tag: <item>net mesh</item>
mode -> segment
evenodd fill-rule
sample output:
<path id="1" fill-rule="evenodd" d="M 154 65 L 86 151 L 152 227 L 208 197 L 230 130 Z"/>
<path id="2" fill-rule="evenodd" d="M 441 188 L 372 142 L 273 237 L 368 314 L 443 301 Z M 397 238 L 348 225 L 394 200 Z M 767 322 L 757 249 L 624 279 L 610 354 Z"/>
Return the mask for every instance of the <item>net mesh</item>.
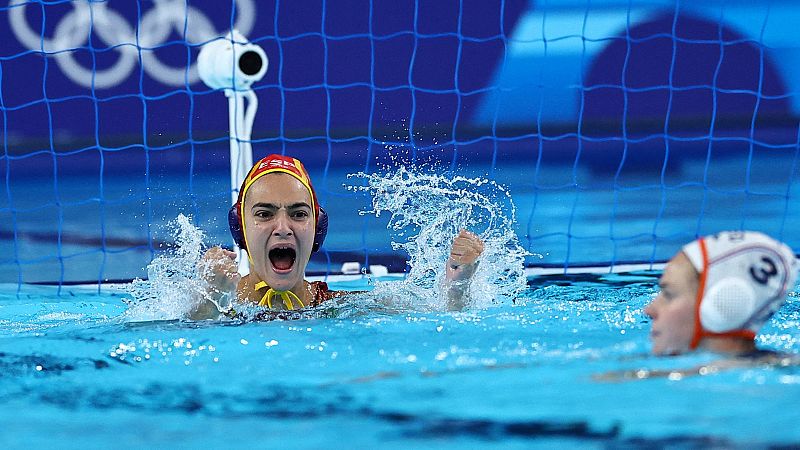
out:
<path id="1" fill-rule="evenodd" d="M 256 158 L 277 152 L 301 158 L 310 172 L 322 204 L 332 213 L 327 246 L 312 259 L 311 271 L 333 273 L 347 260 L 404 270 L 406 256 L 392 250 L 385 220 L 358 214 L 371 204 L 361 191 L 346 189 L 346 173 L 378 171 L 391 164 L 496 180 L 511 191 L 517 210 L 516 233 L 531 255 L 528 265 L 570 268 L 592 265 L 613 267 L 632 262 L 649 264 L 665 260 L 692 238 L 725 229 L 760 229 L 798 249 L 800 218 L 796 178 L 800 136 L 798 129 L 800 49 L 793 34 L 800 12 L 794 2 L 552 1 L 467 2 L 454 0 L 381 2 L 357 0 L 111 2 L 9 0 L 0 6 L 0 118 L 2 125 L 0 220 L 0 283 L 99 281 L 143 277 L 148 262 L 175 243 L 169 223 L 183 212 L 207 233 L 209 242 L 230 245 L 225 215 L 229 204 L 227 103 L 223 94 L 199 82 L 195 60 L 201 47 L 235 28 L 269 55 L 269 71 L 254 87 L 260 103 L 252 138 Z"/>

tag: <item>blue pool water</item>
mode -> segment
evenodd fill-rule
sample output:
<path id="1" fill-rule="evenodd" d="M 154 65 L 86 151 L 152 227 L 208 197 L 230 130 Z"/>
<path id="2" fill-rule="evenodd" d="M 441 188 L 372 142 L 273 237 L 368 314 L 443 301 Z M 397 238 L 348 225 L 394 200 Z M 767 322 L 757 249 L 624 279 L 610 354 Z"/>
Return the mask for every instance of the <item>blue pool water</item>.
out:
<path id="1" fill-rule="evenodd" d="M 654 294 L 658 272 L 596 275 L 540 276 L 507 285 L 504 296 L 488 288 L 509 267 L 523 267 L 515 240 L 482 230 L 491 239 L 476 277 L 482 281 L 475 307 L 464 313 L 441 312 L 429 277 L 384 280 L 378 284 L 366 278 L 330 282 L 333 289 L 381 291 L 388 302 L 377 302 L 363 296 L 294 321 L 254 322 L 191 322 L 180 320 L 188 294 L 163 275 L 176 263 L 191 272 L 195 261 L 185 258 L 149 273 L 147 263 L 176 250 L 175 219 L 184 212 L 204 234 L 203 245 L 229 242 L 224 217 L 230 201 L 226 167 L 198 155 L 192 170 L 184 170 L 187 155 L 177 154 L 177 163 L 143 174 L 118 168 L 87 176 L 84 163 L 62 163 L 57 180 L 22 161 L 13 161 L 0 206 L 0 438 L 0 448 L 57 444 L 61 447 L 245 446 L 319 448 L 338 441 L 355 448 L 424 446 L 583 447 L 753 447 L 800 444 L 796 403 L 800 396 L 800 368 L 751 367 L 683 378 L 609 382 L 601 374 L 643 369 L 652 371 L 694 368 L 717 359 L 708 353 L 669 358 L 649 357 L 649 323 L 641 310 Z M 754 228 L 781 237 L 797 249 L 800 185 L 796 182 L 797 151 L 758 151 L 749 167 L 743 158 L 689 158 L 663 171 L 659 161 L 630 170 L 571 163 L 570 156 L 539 164 L 536 152 L 491 162 L 461 158 L 456 174 L 486 177 L 502 185 L 516 207 L 516 222 L 503 194 L 490 198 L 469 225 L 481 229 L 487 212 L 495 231 L 514 231 L 529 254 L 525 262 L 547 265 L 665 260 L 694 235 L 732 228 Z M 423 202 L 423 208 L 387 208 L 381 216 L 361 213 L 376 209 L 377 190 L 364 189 L 370 178 L 349 177 L 355 166 L 334 164 L 324 173 L 324 160 L 308 164 L 321 198 L 333 221 L 325 249 L 309 266 L 312 272 L 339 269 L 334 258 L 414 259 L 420 267 L 442 267 L 446 234 L 434 234 L 417 246 L 391 245 L 419 228 L 413 220 L 460 209 Z M 760 346 L 800 354 L 800 304 L 795 293 L 758 338 Z M 132 301 L 130 284 L 63 286 L 34 285 L 30 282 L 90 281 L 146 277 L 163 288 L 147 301 Z M 404 188 L 421 201 L 441 186 L 458 193 L 459 186 L 445 183 L 452 171 L 433 186 L 413 185 Z M 447 171 L 419 164 L 417 178 Z M 409 288 L 408 279 L 429 285 L 423 290 Z M 398 209 L 418 212 L 417 216 L 392 216 Z M 470 181 L 467 192 L 490 185 Z M 391 229 L 408 218 L 412 226 Z M 389 190 L 385 203 L 399 196 Z"/>
<path id="2" fill-rule="evenodd" d="M 800 445 L 796 400 L 800 397 L 800 368 L 753 367 L 679 379 L 658 378 L 619 382 L 596 381 L 597 374 L 628 369 L 681 369 L 715 360 L 710 353 L 660 359 L 647 356 L 649 324 L 641 310 L 655 292 L 656 272 L 643 272 L 624 275 L 536 277 L 516 301 L 462 313 L 443 313 L 424 308 L 388 308 L 359 302 L 342 304 L 321 316 L 292 321 L 236 323 L 230 322 L 140 321 L 130 314 L 124 290 L 109 287 L 98 295 L 94 287 L 65 287 L 59 297 L 52 286 L 25 286 L 20 296 L 13 295 L 17 285 L 0 288 L 0 448 L 24 448 L 55 444 L 61 447 L 224 447 L 235 446 L 321 448 L 338 441 L 355 448 L 424 446 L 465 447 L 496 445 L 511 448 L 577 446 L 593 448 L 622 447 L 758 447 L 770 445 Z M 800 301 L 795 294 L 758 337 L 761 346 L 788 352 L 800 352 Z M 371 289 L 367 279 L 330 283 L 336 289 Z"/>

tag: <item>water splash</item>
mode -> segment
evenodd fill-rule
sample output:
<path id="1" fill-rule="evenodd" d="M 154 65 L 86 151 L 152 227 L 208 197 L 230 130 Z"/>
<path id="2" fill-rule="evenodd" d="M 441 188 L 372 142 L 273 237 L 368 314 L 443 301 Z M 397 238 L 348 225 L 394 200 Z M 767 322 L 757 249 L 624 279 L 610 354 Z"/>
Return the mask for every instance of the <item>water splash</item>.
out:
<path id="1" fill-rule="evenodd" d="M 189 217 L 181 214 L 168 225 L 172 231 L 175 247 L 156 257 L 147 267 L 148 280 L 136 279 L 126 288 L 133 299 L 124 315 L 124 320 L 133 321 L 166 320 L 184 318 L 196 306 L 206 289 L 206 285 L 198 266 L 203 253 L 204 232 L 193 225 Z"/>
<path id="2" fill-rule="evenodd" d="M 393 232 L 392 248 L 408 253 L 411 270 L 404 281 L 377 283 L 369 296 L 375 301 L 366 303 L 361 298 L 358 304 L 371 304 L 379 308 L 378 299 L 391 299 L 394 307 L 444 309 L 446 303 L 440 284 L 444 278 L 446 261 L 449 255 L 451 242 L 461 229 L 467 229 L 479 235 L 485 243 L 485 249 L 468 291 L 468 304 L 479 309 L 515 298 L 527 287 L 522 264 L 527 253 L 521 246 L 513 230 L 515 211 L 511 197 L 506 189 L 492 181 L 478 178 L 455 177 L 415 172 L 424 169 L 415 166 L 414 172 L 403 167 L 387 174 L 354 174 L 349 178 L 365 180 L 364 185 L 347 187 L 352 190 L 368 192 L 372 195 L 372 210 L 362 212 L 379 216 L 386 211 L 391 214 L 389 226 Z M 123 317 L 127 321 L 172 320 L 186 318 L 207 293 L 202 262 L 205 234 L 193 225 L 190 218 L 182 214 L 170 223 L 175 246 L 155 258 L 147 267 L 147 280 L 136 279 L 126 289 L 133 299 Z M 246 305 L 240 305 L 242 312 L 250 312 Z"/>
<path id="3" fill-rule="evenodd" d="M 513 299 L 526 288 L 523 261 L 528 252 L 521 247 L 514 232 L 515 208 L 509 192 L 503 187 L 489 180 L 459 176 L 448 178 L 440 174 L 419 172 L 425 168 L 417 166 L 412 171 L 401 165 L 398 169 L 382 174 L 353 173 L 349 178 L 364 180 L 365 184 L 348 186 L 349 190 L 366 192 L 372 195 L 372 209 L 361 213 L 379 216 L 385 211 L 391 214 L 388 227 L 392 230 L 392 249 L 405 251 L 409 256 L 410 273 L 403 282 L 377 283 L 374 292 L 377 297 L 391 298 L 394 304 L 442 309 L 446 306 L 440 285 L 445 275 L 445 264 L 449 255 L 451 242 L 461 229 L 466 229 L 479 235 L 486 245 L 468 291 L 468 304 L 478 308 Z"/>

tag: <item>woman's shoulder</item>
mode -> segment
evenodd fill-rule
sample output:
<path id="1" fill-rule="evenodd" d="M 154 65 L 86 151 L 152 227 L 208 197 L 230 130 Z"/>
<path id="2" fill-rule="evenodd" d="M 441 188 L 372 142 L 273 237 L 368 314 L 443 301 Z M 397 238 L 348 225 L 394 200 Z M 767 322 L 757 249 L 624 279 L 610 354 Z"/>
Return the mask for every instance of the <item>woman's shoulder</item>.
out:
<path id="1" fill-rule="evenodd" d="M 592 377 L 595 381 L 608 382 L 615 382 L 653 378 L 668 378 L 672 380 L 677 380 L 687 377 L 698 375 L 707 375 L 727 370 L 758 367 L 778 368 L 783 367 L 795 367 L 800 366 L 800 355 L 769 350 L 756 349 L 750 352 L 733 355 L 718 359 L 705 364 L 687 368 L 663 369 L 648 369 L 642 368 L 630 370 L 620 370 L 597 374 Z"/>
<path id="2" fill-rule="evenodd" d="M 753 351 L 737 355 L 735 358 L 744 364 L 751 364 L 755 365 L 760 364 L 765 364 L 773 366 L 796 366 L 800 365 L 800 355 L 791 353 L 787 353 L 768 349 L 757 349 Z"/>
<path id="3" fill-rule="evenodd" d="M 322 303 L 329 300 L 342 297 L 352 293 L 351 291 L 339 290 L 331 290 L 326 282 L 322 281 L 309 282 L 310 289 L 312 294 L 312 304 L 309 306 L 317 306 Z"/>

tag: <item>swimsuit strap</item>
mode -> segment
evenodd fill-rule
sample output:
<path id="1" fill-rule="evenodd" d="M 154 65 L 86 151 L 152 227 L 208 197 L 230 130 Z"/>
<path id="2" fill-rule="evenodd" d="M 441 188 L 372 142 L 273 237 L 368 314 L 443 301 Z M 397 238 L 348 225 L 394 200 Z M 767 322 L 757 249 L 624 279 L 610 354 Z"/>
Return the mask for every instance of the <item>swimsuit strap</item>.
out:
<path id="1" fill-rule="evenodd" d="M 296 300 L 299 304 L 301 308 L 305 308 L 305 306 L 301 299 L 293 292 L 289 290 L 285 291 L 278 291 L 270 287 L 257 305 L 262 306 L 266 306 L 272 309 L 272 298 L 277 294 L 282 300 L 287 309 L 294 310 L 294 304 L 292 299 Z M 265 281 L 260 281 L 254 286 L 257 291 L 268 286 Z"/>

